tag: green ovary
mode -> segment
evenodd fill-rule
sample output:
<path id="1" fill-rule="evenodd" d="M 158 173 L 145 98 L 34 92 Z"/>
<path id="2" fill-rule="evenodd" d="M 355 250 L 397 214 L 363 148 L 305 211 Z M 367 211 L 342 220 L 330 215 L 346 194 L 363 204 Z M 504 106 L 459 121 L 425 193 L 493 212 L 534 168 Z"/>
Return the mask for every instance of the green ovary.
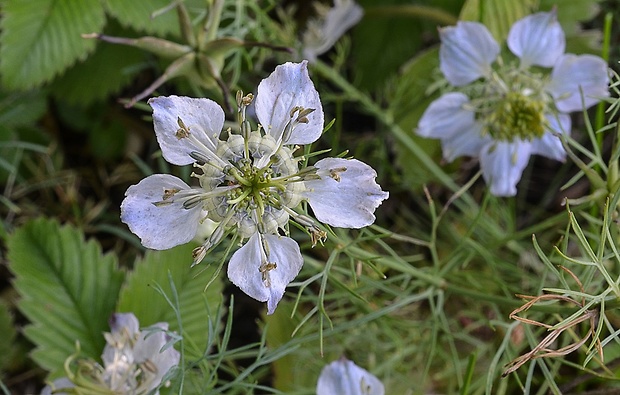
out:
<path id="1" fill-rule="evenodd" d="M 496 140 L 505 141 L 512 141 L 515 139 L 530 140 L 542 137 L 545 130 L 544 103 L 536 100 L 531 97 L 515 92 L 510 92 L 503 97 L 483 120 L 485 127 L 485 131 Z"/>

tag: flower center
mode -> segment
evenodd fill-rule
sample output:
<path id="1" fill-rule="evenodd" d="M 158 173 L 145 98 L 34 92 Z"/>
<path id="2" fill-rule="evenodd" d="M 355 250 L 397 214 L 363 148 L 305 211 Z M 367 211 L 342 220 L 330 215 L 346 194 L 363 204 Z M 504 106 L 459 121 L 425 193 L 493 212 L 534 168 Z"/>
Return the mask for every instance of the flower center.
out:
<path id="1" fill-rule="evenodd" d="M 489 113 L 483 117 L 482 122 L 484 126 L 483 130 L 496 140 L 507 141 L 512 141 L 515 139 L 530 140 L 542 137 L 545 131 L 544 103 L 519 92 L 508 92 L 504 97 L 497 101 Z"/>
<path id="2" fill-rule="evenodd" d="M 294 207 L 302 200 L 298 192 L 303 188 L 302 182 L 295 179 L 299 170 L 296 159 L 292 157 L 293 150 L 278 145 L 271 135 L 261 135 L 261 131 L 252 131 L 246 141 L 241 135 L 230 135 L 228 140 L 218 142 L 217 155 L 230 164 L 218 173 L 222 176 L 216 178 L 219 186 L 234 186 L 226 196 L 216 196 L 203 202 L 209 219 L 217 222 L 228 221 L 228 226 L 237 225 L 239 233 L 242 237 L 249 237 L 258 230 L 262 233 L 277 234 L 277 229 L 284 227 L 290 217 L 282 207 Z M 203 167 L 203 173 L 199 178 L 206 177 L 205 182 L 211 182 L 213 178 L 213 166 L 206 163 Z"/>

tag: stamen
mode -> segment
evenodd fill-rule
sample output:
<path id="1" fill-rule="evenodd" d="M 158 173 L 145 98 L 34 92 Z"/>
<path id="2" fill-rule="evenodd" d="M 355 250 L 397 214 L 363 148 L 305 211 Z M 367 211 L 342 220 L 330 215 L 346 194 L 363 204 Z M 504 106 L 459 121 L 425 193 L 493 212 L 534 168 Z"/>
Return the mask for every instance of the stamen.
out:
<path id="1" fill-rule="evenodd" d="M 258 269 L 261 274 L 262 280 L 265 286 L 269 288 L 270 286 L 271 288 L 271 283 L 269 275 L 269 272 L 276 269 L 278 265 L 274 262 L 263 262 L 259 267 L 259 269 Z"/>
<path id="2" fill-rule="evenodd" d="M 180 117 L 178 117 L 177 122 L 179 126 L 175 134 L 175 135 L 179 141 L 180 140 L 184 138 L 188 138 L 190 135 L 190 128 L 186 126 Z"/>
<path id="3" fill-rule="evenodd" d="M 167 200 L 171 198 L 177 193 L 181 190 L 180 189 L 174 188 L 169 188 L 171 189 L 164 188 L 164 192 L 162 198 L 162 200 Z"/>

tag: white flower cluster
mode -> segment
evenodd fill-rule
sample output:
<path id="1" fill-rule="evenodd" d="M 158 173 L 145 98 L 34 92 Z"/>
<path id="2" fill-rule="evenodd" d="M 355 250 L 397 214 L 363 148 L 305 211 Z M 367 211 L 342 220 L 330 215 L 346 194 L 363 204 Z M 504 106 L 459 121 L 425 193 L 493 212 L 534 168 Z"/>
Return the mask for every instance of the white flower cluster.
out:
<path id="1" fill-rule="evenodd" d="M 303 157 L 293 155 L 300 145 L 314 143 L 323 133 L 324 116 L 319 96 L 308 74 L 307 62 L 283 64 L 259 84 L 256 99 L 251 94 L 237 96 L 239 132 L 223 131 L 225 115 L 221 107 L 211 100 L 172 96 L 151 98 L 155 131 L 164 159 L 175 165 L 192 165 L 200 171 L 191 175 L 199 180 L 199 186 L 191 187 L 177 177 L 165 174 L 151 175 L 128 189 L 121 207 L 121 220 L 138 236 L 145 247 L 156 249 L 167 249 L 190 241 L 196 236 L 200 222 L 210 220 L 218 223 L 213 232 L 200 247 L 194 250 L 194 264 L 200 262 L 211 248 L 216 245 L 229 233 L 245 244 L 231 256 L 228 268 L 228 278 L 249 296 L 267 303 L 269 314 L 273 313 L 287 286 L 301 270 L 303 260 L 298 244 L 289 237 L 288 221 L 292 220 L 309 231 L 314 244 L 327 236 L 313 219 L 294 210 L 303 201 L 307 201 L 318 221 L 337 227 L 360 228 L 374 223 L 374 211 L 388 195 L 375 181 L 376 173 L 371 167 L 356 159 L 328 158 L 320 160 L 312 166 L 301 166 L 305 161 Z M 260 126 L 253 131 L 245 115 L 246 109 L 253 101 Z"/>
<path id="2" fill-rule="evenodd" d="M 448 82 L 459 91 L 446 93 L 430 104 L 418 123 L 417 133 L 422 136 L 441 139 L 444 159 L 450 161 L 461 156 L 479 157 L 483 176 L 493 194 L 499 196 L 512 196 L 516 194 L 516 187 L 532 153 L 563 161 L 566 153 L 557 134 L 570 134 L 571 120 L 568 113 L 590 107 L 608 94 L 608 72 L 606 62 L 598 56 L 565 54 L 565 36 L 554 11 L 534 14 L 517 21 L 510 30 L 507 41 L 508 48 L 519 59 L 519 63 L 498 61 L 494 67 L 501 48 L 484 25 L 474 22 L 458 22 L 456 26 L 440 29 L 440 68 Z M 552 68 L 550 73 L 545 73 L 543 68 Z"/>

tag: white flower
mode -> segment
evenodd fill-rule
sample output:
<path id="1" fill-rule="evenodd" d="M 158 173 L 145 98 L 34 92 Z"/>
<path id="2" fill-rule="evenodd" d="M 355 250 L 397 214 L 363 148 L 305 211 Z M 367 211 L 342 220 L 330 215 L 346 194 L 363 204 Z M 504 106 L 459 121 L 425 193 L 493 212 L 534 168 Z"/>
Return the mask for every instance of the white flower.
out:
<path id="1" fill-rule="evenodd" d="M 140 331 L 137 318 L 131 313 L 115 313 L 110 321 L 111 333 L 104 333 L 107 343 L 101 356 L 104 364 L 103 381 L 107 384 L 107 388 L 123 393 L 142 394 L 148 394 L 162 383 L 162 379 L 168 371 L 179 363 L 180 355 L 173 347 L 163 348 L 167 343 L 169 339 L 165 332 L 168 328 L 168 323 L 163 322 L 155 324 L 148 330 Z"/>
<path id="2" fill-rule="evenodd" d="M 334 7 L 327 9 L 320 3 L 315 3 L 319 17 L 308 22 L 308 26 L 303 36 L 303 56 L 311 62 L 315 61 L 318 56 L 328 51 L 338 40 L 345 32 L 360 21 L 363 15 L 363 9 L 353 0 L 334 0 Z"/>
<path id="3" fill-rule="evenodd" d="M 388 195 L 375 181 L 376 173 L 371 167 L 355 159 L 328 158 L 318 161 L 314 166 L 299 168 L 303 158 L 293 156 L 299 145 L 314 143 L 323 131 L 324 117 L 319 96 L 308 74 L 307 62 L 283 64 L 259 84 L 256 99 L 251 94 L 238 97 L 240 127 L 237 133 L 228 131 L 222 136 L 225 112 L 212 100 L 171 96 L 151 99 L 155 131 L 165 159 L 171 163 L 181 165 L 192 163 L 200 171 L 191 175 L 199 180 L 199 186 L 191 187 L 174 176 L 157 174 L 148 177 L 128 189 L 121 207 L 121 218 L 148 248 L 165 249 L 188 242 L 196 236 L 201 222 L 211 220 L 218 224 L 202 246 L 194 250 L 194 264 L 200 262 L 211 248 L 219 243 L 227 233 L 236 234 L 236 238 L 248 242 L 231 256 L 228 271 L 229 279 L 250 296 L 267 304 L 269 314 L 273 313 L 287 286 L 301 270 L 303 260 L 298 244 L 288 236 L 288 221 L 292 220 L 307 229 L 315 244 L 326 236 L 313 219 L 294 210 L 305 199 L 318 220 L 333 226 L 352 228 L 360 228 L 374 223 L 374 211 Z M 260 126 L 253 131 L 245 116 L 246 107 L 253 101 Z"/>
<path id="4" fill-rule="evenodd" d="M 168 328 L 168 323 L 158 323 L 145 330 L 140 331 L 138 321 L 132 313 L 119 313 L 113 315 L 110 321 L 111 333 L 104 333 L 106 345 L 102 354 L 103 367 L 93 361 L 82 361 L 77 365 L 82 368 L 76 374 L 69 372 L 69 378 L 56 379 L 51 386 L 47 386 L 42 390 L 41 395 L 58 394 L 65 394 L 62 390 L 66 389 L 68 393 L 74 393 L 71 388 L 77 388 L 78 393 L 89 393 L 97 389 L 96 393 L 109 393 L 144 395 L 158 395 L 160 391 L 154 391 L 163 384 L 162 380 L 165 374 L 173 367 L 179 365 L 180 353 L 170 346 L 163 350 L 169 339 L 165 332 Z"/>
<path id="5" fill-rule="evenodd" d="M 324 367 L 318 380 L 316 391 L 317 395 L 384 395 L 385 392 L 384 387 L 380 380 L 362 368 L 359 367 L 349 360 L 342 358 Z"/>
<path id="6" fill-rule="evenodd" d="M 532 153 L 563 161 L 566 153 L 557 134 L 570 134 L 571 120 L 567 113 L 590 107 L 609 94 L 607 65 L 601 58 L 590 55 L 565 54 L 565 37 L 554 11 L 534 14 L 517 21 L 510 30 L 507 41 L 508 48 L 519 58 L 519 65 L 501 61 L 494 69 L 493 65 L 499 53 L 499 46 L 484 25 L 474 22 L 458 22 L 455 27 L 447 27 L 441 30 L 440 67 L 446 78 L 458 91 L 443 94 L 428 107 L 419 122 L 416 132 L 421 136 L 441 139 L 444 159 L 451 161 L 460 156 L 479 156 L 483 176 L 493 194 L 499 196 L 514 196 L 517 191 L 516 187 Z M 548 77 L 530 66 L 553 67 Z"/>

